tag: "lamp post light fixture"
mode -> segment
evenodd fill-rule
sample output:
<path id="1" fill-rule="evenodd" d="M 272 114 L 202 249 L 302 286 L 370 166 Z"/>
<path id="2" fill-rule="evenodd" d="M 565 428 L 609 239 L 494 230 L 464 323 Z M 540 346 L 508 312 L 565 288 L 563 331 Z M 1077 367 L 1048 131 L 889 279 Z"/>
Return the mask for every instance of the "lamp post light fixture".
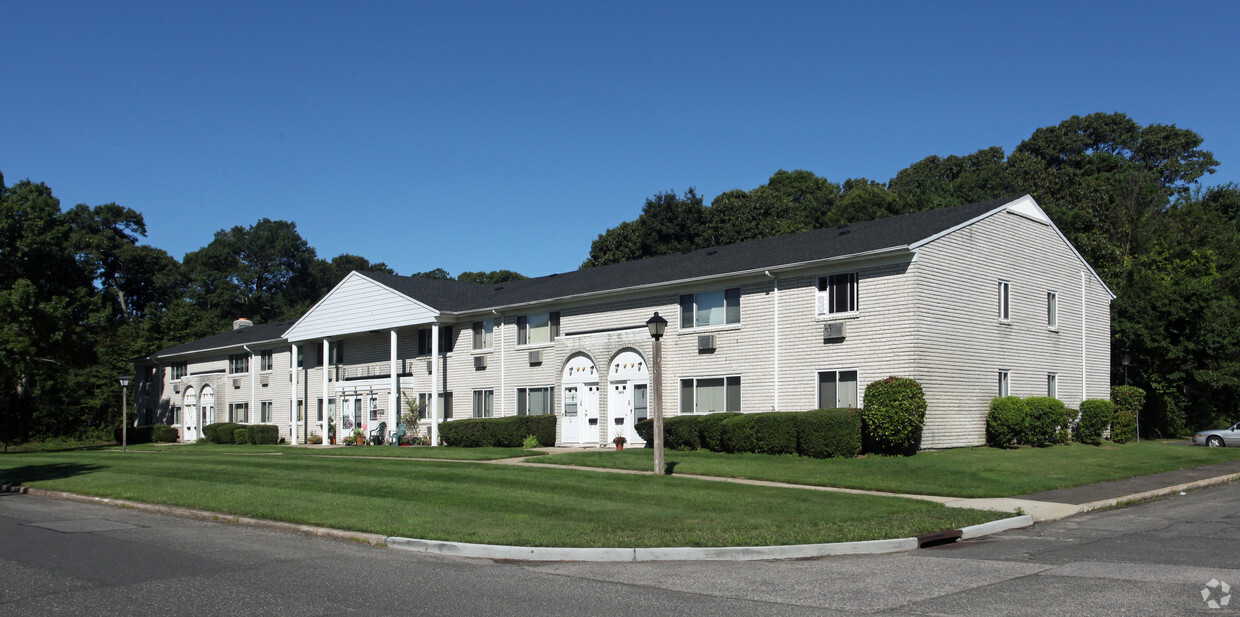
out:
<path id="1" fill-rule="evenodd" d="M 669 323 L 656 312 L 646 323 L 650 334 L 653 339 L 653 356 L 651 378 L 653 382 L 652 402 L 654 417 L 653 435 L 654 445 L 654 471 L 656 475 L 664 472 L 664 442 L 662 396 L 661 353 L 660 341 Z"/>
<path id="2" fill-rule="evenodd" d="M 122 444 L 123 452 L 127 452 L 127 387 L 130 382 L 130 376 L 120 376 L 119 382 L 123 389 L 122 400 Z"/>
<path id="3" fill-rule="evenodd" d="M 1124 386 L 1129 386 L 1128 369 L 1131 362 L 1131 356 L 1127 353 L 1121 354 L 1121 364 L 1124 368 Z M 1135 422 L 1136 420 L 1137 442 L 1140 443 L 1139 420 L 1139 408 L 1136 413 Z"/>

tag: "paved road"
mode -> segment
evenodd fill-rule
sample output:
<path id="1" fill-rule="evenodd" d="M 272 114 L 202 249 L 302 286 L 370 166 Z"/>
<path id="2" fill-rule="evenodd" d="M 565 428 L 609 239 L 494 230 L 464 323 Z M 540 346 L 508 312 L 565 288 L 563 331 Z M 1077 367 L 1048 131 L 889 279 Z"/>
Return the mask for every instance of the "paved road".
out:
<path id="1" fill-rule="evenodd" d="M 1231 484 L 1118 510 L 1086 514 L 969 543 L 893 555 L 757 563 L 533 564 L 445 558 L 27 495 L 0 494 L 0 614 L 7 615 L 389 615 L 945 615 L 1240 615 L 1240 606 L 1209 609 L 1200 594 L 1210 579 L 1240 585 L 1240 484 Z M 1211 599 L 1223 597 L 1216 587 Z"/>

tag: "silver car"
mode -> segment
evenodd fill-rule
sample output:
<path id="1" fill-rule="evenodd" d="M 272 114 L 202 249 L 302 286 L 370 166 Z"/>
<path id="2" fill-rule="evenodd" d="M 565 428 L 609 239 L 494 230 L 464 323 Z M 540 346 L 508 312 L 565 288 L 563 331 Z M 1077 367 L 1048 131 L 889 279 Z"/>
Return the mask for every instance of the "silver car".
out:
<path id="1" fill-rule="evenodd" d="M 1227 446 L 1236 447 L 1240 447 L 1240 422 L 1227 428 L 1201 431 L 1194 434 L 1192 438 L 1193 445 L 1204 445 L 1210 447 L 1222 447 Z"/>

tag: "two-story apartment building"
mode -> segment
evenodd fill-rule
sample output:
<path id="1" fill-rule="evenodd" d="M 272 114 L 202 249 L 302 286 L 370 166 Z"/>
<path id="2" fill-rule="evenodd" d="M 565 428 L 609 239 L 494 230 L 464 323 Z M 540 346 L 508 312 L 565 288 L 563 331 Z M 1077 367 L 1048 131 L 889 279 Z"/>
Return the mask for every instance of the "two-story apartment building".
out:
<path id="1" fill-rule="evenodd" d="M 341 427 L 392 425 L 410 400 L 424 404 L 423 430 L 433 435 L 442 419 L 555 413 L 560 444 L 598 445 L 620 434 L 638 443 L 633 425 L 650 414 L 651 389 L 660 384 L 666 415 L 727 411 L 760 412 L 863 405 L 864 385 L 891 375 L 910 377 L 922 383 L 928 403 L 923 449 L 983 444 L 989 400 L 998 395 L 1050 395 L 1075 408 L 1083 400 L 1109 395 L 1109 305 L 1114 295 L 1029 196 L 967 205 L 495 285 L 482 285 L 353 272 L 294 323 L 251 326 L 150 355 L 164 370 L 160 384 L 145 401 L 192 439 L 204 423 L 226 419 L 280 424 L 285 437 L 297 442 L 325 431 L 328 416 Z M 662 343 L 662 384 L 651 383 L 652 340 L 644 324 L 656 312 L 670 321 Z"/>

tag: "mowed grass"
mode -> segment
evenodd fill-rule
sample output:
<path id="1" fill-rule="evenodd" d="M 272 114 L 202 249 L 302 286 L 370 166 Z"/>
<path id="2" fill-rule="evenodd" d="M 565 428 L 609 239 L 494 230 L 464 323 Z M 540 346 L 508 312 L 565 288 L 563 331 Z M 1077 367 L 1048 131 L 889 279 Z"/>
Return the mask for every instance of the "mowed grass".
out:
<path id="1" fill-rule="evenodd" d="M 911 457 L 870 456 L 853 459 L 814 459 L 789 455 L 727 454 L 704 451 L 666 451 L 665 460 L 678 462 L 675 473 L 756 479 L 819 486 L 839 487 L 895 493 L 965 497 L 1007 497 L 1210 464 L 1240 458 L 1240 448 L 1207 448 L 1146 441 L 1138 444 L 1091 446 L 1079 444 L 1041 448 L 998 449 L 983 447 L 924 452 Z M 626 449 L 551 455 L 537 459 L 541 463 L 638 470 L 653 469 L 651 449 Z"/>
<path id="2" fill-rule="evenodd" d="M 143 444 L 129 447 L 130 451 L 138 452 L 181 453 L 211 453 L 249 455 L 325 456 L 354 457 L 417 458 L 469 461 L 485 461 L 512 458 L 542 456 L 545 452 L 516 448 L 398 447 L 381 446 L 317 447 L 281 445 L 203 444 Z M 113 448 L 119 450 L 120 446 Z"/>
<path id="3" fill-rule="evenodd" d="M 0 481 L 82 494 L 196 508 L 223 513 L 404 537 L 525 546 L 618 547 L 775 545 L 868 540 L 908 536 L 994 520 L 1011 514 L 948 508 L 932 502 L 796 489 L 771 488 L 664 476 L 619 474 L 477 463 L 305 456 L 253 456 L 170 449 L 157 454 L 92 451 L 13 454 L 0 456 Z"/>

